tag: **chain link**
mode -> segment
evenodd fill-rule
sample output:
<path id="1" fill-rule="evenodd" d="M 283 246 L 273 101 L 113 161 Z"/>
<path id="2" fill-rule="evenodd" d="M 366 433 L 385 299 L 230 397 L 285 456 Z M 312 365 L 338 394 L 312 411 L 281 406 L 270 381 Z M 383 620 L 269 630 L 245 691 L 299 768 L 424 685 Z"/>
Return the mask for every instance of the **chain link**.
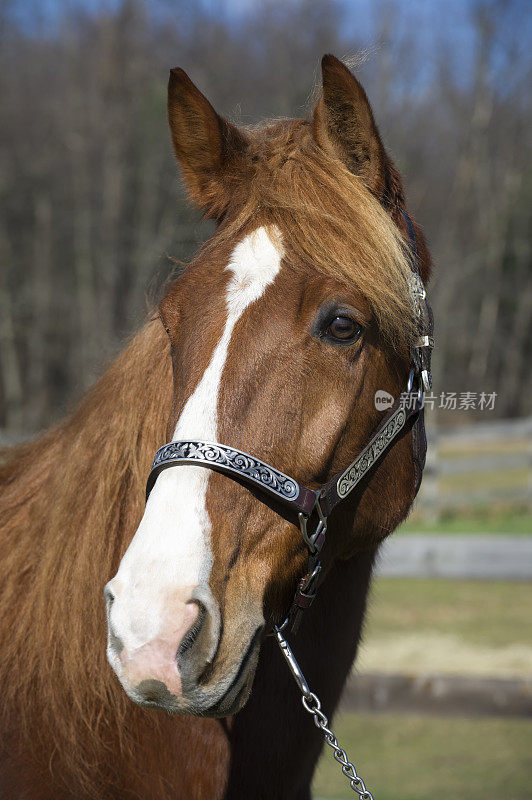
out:
<path id="1" fill-rule="evenodd" d="M 301 698 L 304 709 L 313 716 L 315 725 L 323 734 L 325 743 L 332 748 L 334 758 L 341 766 L 342 773 L 349 781 L 350 788 L 359 796 L 360 800 L 374 800 L 372 793 L 368 790 L 363 779 L 358 774 L 354 765 L 348 758 L 345 750 L 341 748 L 335 735 L 329 727 L 328 719 L 322 710 L 320 701 L 316 694 L 311 692 L 295 657 L 281 630 L 277 626 L 275 632 L 280 648 L 302 694 Z"/>
<path id="2" fill-rule="evenodd" d="M 345 750 L 341 748 L 336 737 L 328 726 L 328 719 L 321 709 L 321 704 L 319 699 L 315 693 L 311 692 L 307 695 L 303 694 L 301 698 L 304 709 L 314 717 L 314 724 L 322 731 L 326 744 L 330 746 L 334 751 L 333 755 L 335 759 L 341 766 L 342 772 L 349 781 L 350 788 L 359 795 L 361 800 L 374 800 L 372 793 L 368 790 L 363 779 L 358 774 L 354 765 L 348 758 Z"/>

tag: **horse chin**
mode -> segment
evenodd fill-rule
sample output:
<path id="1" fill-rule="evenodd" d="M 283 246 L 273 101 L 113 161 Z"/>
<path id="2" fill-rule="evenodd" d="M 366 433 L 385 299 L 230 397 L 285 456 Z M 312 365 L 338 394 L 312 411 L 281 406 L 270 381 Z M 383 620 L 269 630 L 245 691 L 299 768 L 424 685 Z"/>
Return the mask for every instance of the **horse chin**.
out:
<path id="1" fill-rule="evenodd" d="M 217 718 L 222 718 L 233 715 L 242 710 L 250 696 L 254 677 L 255 669 L 248 670 L 243 682 L 239 681 L 238 684 L 231 693 L 231 697 L 224 695 L 222 699 L 206 710 L 198 713 L 197 715 L 206 717 Z"/>
<path id="2" fill-rule="evenodd" d="M 243 708 L 250 695 L 258 661 L 261 637 L 263 627 L 261 626 L 255 631 L 241 660 L 232 670 L 226 679 L 216 683 L 211 687 L 199 687 L 191 693 L 192 707 L 187 708 L 184 713 L 189 713 L 200 716 L 220 718 L 235 714 Z"/>

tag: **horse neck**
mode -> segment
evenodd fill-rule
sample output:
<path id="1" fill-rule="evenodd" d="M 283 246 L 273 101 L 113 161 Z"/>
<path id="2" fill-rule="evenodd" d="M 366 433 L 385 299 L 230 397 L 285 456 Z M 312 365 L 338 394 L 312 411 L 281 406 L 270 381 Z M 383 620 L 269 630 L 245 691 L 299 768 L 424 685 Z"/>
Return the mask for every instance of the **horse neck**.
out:
<path id="1" fill-rule="evenodd" d="M 267 638 L 262 647 L 252 693 L 247 705 L 233 720 L 230 732 L 231 744 L 231 762 L 226 800 L 237 800 L 242 797 L 263 797 L 263 787 L 268 786 L 268 796 L 307 800 L 313 772 L 323 744 L 322 735 L 302 706 L 299 691 L 274 638 Z M 296 637 L 288 637 L 310 687 L 319 697 L 324 711 L 330 720 L 338 704 L 342 690 L 355 657 L 360 638 L 375 551 L 368 551 L 334 565 L 319 591 L 316 601 L 305 613 Z"/>

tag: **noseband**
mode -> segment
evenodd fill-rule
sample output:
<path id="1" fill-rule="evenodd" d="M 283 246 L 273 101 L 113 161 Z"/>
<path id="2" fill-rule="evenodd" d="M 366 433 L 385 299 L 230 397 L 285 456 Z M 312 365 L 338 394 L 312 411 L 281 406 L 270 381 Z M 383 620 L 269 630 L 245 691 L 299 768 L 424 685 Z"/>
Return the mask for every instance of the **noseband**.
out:
<path id="1" fill-rule="evenodd" d="M 297 632 L 303 611 L 310 606 L 316 595 L 321 573 L 320 555 L 325 542 L 328 518 L 335 508 L 347 498 L 382 459 L 406 430 L 411 429 L 414 467 L 414 492 L 419 491 L 426 454 L 426 437 L 424 424 L 423 395 L 432 388 L 431 366 L 431 352 L 434 346 L 432 313 L 420 275 L 417 242 L 413 224 L 408 214 L 402 210 L 410 240 L 411 259 L 410 294 L 417 326 L 417 339 L 410 349 L 410 372 L 406 387 L 406 403 L 401 397 L 397 398 L 365 447 L 347 468 L 315 491 L 254 456 L 219 443 L 196 440 L 176 440 L 163 445 L 156 453 L 147 482 L 146 502 L 160 472 L 170 467 L 188 464 L 203 466 L 222 473 L 239 482 L 259 490 L 257 494 L 260 499 L 271 498 L 297 516 L 302 537 L 308 549 L 307 571 L 300 581 L 284 623 L 274 627 L 278 642 L 301 692 L 304 709 L 313 715 L 316 726 L 322 730 L 353 790 L 364 800 L 372 800 L 372 796 L 328 727 L 328 721 L 322 711 L 319 699 L 309 688 L 284 634 L 288 630 Z"/>

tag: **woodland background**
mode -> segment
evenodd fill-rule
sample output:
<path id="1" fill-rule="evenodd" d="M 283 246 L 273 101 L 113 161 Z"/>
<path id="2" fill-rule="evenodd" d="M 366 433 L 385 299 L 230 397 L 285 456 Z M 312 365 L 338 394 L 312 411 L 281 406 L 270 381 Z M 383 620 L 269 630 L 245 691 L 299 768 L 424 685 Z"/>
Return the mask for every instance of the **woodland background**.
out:
<path id="1" fill-rule="evenodd" d="M 182 65 L 219 111 L 236 122 L 251 122 L 262 116 L 304 115 L 323 52 L 349 57 L 361 51 L 368 57 L 356 70 L 368 93 L 383 137 L 405 178 L 410 207 L 424 228 L 434 255 L 435 275 L 430 291 L 437 319 L 436 391 L 498 392 L 494 411 L 441 412 L 444 423 L 532 414 L 532 322 L 531 25 L 526 3 L 508 0 L 355 2 L 295 0 L 280 2 L 171 2 L 131 0 L 120 2 L 2 2 L 0 6 L 0 93 L 3 125 L 0 134 L 0 429 L 33 432 L 58 419 L 101 372 L 145 316 L 177 259 L 188 259 L 211 230 L 185 202 L 170 146 L 164 109 L 168 68 Z"/>

